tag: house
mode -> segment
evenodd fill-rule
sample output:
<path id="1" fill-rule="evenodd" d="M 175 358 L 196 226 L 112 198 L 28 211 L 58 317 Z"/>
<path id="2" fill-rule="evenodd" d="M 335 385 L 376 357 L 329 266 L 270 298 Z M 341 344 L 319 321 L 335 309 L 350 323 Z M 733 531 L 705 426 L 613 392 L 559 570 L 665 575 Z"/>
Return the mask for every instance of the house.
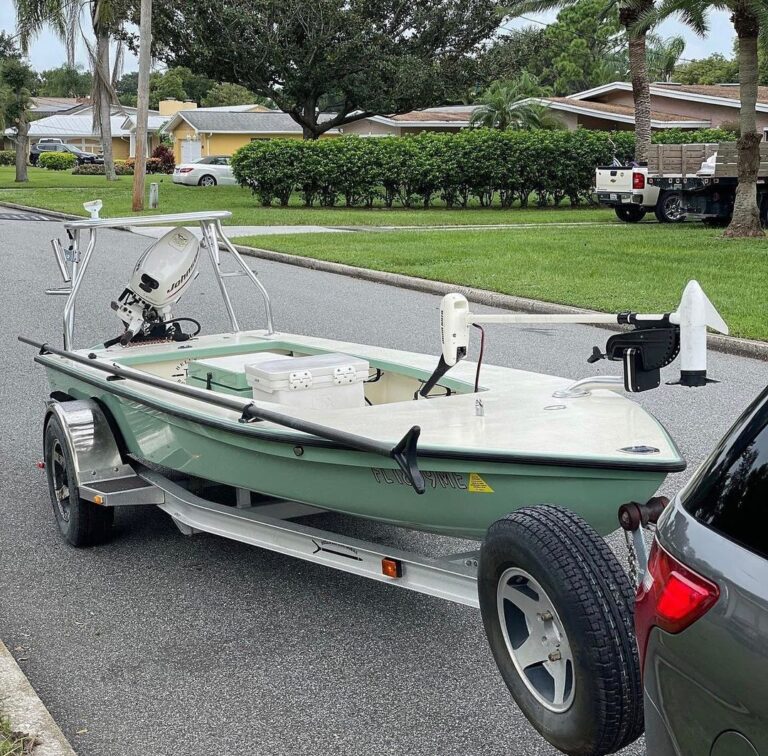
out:
<path id="1" fill-rule="evenodd" d="M 302 139 L 303 135 L 302 129 L 288 114 L 258 105 L 217 108 L 199 108 L 192 110 L 180 110 L 162 127 L 161 132 L 170 136 L 173 142 L 176 163 L 190 162 L 207 155 L 232 155 L 234 151 L 252 141 L 260 139 L 283 138 Z M 327 136 L 339 136 L 339 130 L 330 129 Z"/>
<path id="2" fill-rule="evenodd" d="M 701 85 L 685 85 L 673 83 L 654 83 L 650 85 L 652 129 L 678 128 L 683 129 L 715 128 L 738 121 L 740 104 L 738 84 Z M 631 83 L 623 82 L 614 82 L 563 97 L 536 98 L 536 101 L 559 113 L 569 128 L 583 127 L 592 129 L 627 130 L 634 128 L 634 109 Z M 768 129 L 768 87 L 759 87 L 757 107 L 758 129 L 765 133 Z"/>

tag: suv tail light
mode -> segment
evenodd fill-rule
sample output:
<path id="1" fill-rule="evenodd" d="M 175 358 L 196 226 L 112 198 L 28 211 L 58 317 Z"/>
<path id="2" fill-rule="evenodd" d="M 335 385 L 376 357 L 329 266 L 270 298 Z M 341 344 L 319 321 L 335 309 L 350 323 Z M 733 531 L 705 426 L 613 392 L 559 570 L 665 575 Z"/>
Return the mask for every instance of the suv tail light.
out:
<path id="1" fill-rule="evenodd" d="M 674 558 L 659 545 L 655 538 L 650 553 L 646 575 L 637 592 L 635 618 L 637 640 L 643 669 L 649 634 L 654 626 L 673 634 L 683 631 L 706 613 L 718 599 L 720 592 L 716 584 L 698 574 Z"/>
<path id="2" fill-rule="evenodd" d="M 632 188 L 635 190 L 641 190 L 645 188 L 645 175 L 642 173 L 634 172 L 632 178 Z"/>

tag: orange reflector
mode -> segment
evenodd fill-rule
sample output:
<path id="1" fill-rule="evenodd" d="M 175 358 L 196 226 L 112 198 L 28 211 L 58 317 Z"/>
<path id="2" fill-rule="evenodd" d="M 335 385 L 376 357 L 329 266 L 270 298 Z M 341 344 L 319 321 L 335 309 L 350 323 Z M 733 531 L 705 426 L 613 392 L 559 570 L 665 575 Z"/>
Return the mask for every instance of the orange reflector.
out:
<path id="1" fill-rule="evenodd" d="M 398 578 L 402 577 L 402 563 L 398 560 L 390 558 L 382 558 L 382 574 L 391 578 Z"/>
<path id="2" fill-rule="evenodd" d="M 104 498 L 100 495 L 95 495 L 93 500 L 95 504 L 100 505 L 104 503 Z"/>

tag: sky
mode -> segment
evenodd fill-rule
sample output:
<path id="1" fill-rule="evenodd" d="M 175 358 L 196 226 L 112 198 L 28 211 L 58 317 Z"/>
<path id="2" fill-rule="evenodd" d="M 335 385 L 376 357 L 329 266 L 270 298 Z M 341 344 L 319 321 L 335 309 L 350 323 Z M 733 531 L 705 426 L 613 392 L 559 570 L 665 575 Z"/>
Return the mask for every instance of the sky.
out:
<path id="1" fill-rule="evenodd" d="M 667 21 L 659 27 L 658 32 L 663 37 L 681 35 L 686 39 L 686 48 L 682 57 L 686 59 L 696 59 L 718 52 L 730 57 L 733 47 L 734 36 L 727 12 L 718 12 L 710 14 L 710 34 L 705 38 L 700 38 L 677 21 Z M 31 46 L 29 53 L 30 62 L 35 69 L 43 70 L 60 66 L 65 62 L 65 53 L 63 44 L 49 31 L 43 31 Z M 12 0 L 0 0 L 0 29 L 15 35 L 15 12 Z M 124 72 L 136 71 L 137 67 L 137 59 L 133 56 L 127 53 Z M 81 43 L 78 61 L 87 66 L 87 54 L 85 46 Z M 546 23 L 552 20 L 556 14 L 543 14 L 533 17 Z M 518 19 L 507 26 L 524 26 L 529 23 Z"/>

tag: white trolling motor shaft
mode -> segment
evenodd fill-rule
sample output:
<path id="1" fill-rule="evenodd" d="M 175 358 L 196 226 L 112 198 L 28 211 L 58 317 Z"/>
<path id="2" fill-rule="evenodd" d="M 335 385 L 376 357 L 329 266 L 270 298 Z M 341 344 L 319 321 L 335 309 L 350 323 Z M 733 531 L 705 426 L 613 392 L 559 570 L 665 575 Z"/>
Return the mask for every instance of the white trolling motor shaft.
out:
<path id="1" fill-rule="evenodd" d="M 645 327 L 677 325 L 680 330 L 681 372 L 679 384 L 692 387 L 705 385 L 707 381 L 707 327 L 727 335 L 728 326 L 707 297 L 696 280 L 692 280 L 686 285 L 679 306 L 675 312 L 664 314 L 637 314 L 633 313 L 609 314 L 592 313 L 576 314 L 471 314 L 467 298 L 458 293 L 447 294 L 442 300 L 440 310 L 441 326 L 442 360 L 448 369 L 466 356 L 469 343 L 469 329 L 471 324 L 629 324 L 641 328 Z"/>

